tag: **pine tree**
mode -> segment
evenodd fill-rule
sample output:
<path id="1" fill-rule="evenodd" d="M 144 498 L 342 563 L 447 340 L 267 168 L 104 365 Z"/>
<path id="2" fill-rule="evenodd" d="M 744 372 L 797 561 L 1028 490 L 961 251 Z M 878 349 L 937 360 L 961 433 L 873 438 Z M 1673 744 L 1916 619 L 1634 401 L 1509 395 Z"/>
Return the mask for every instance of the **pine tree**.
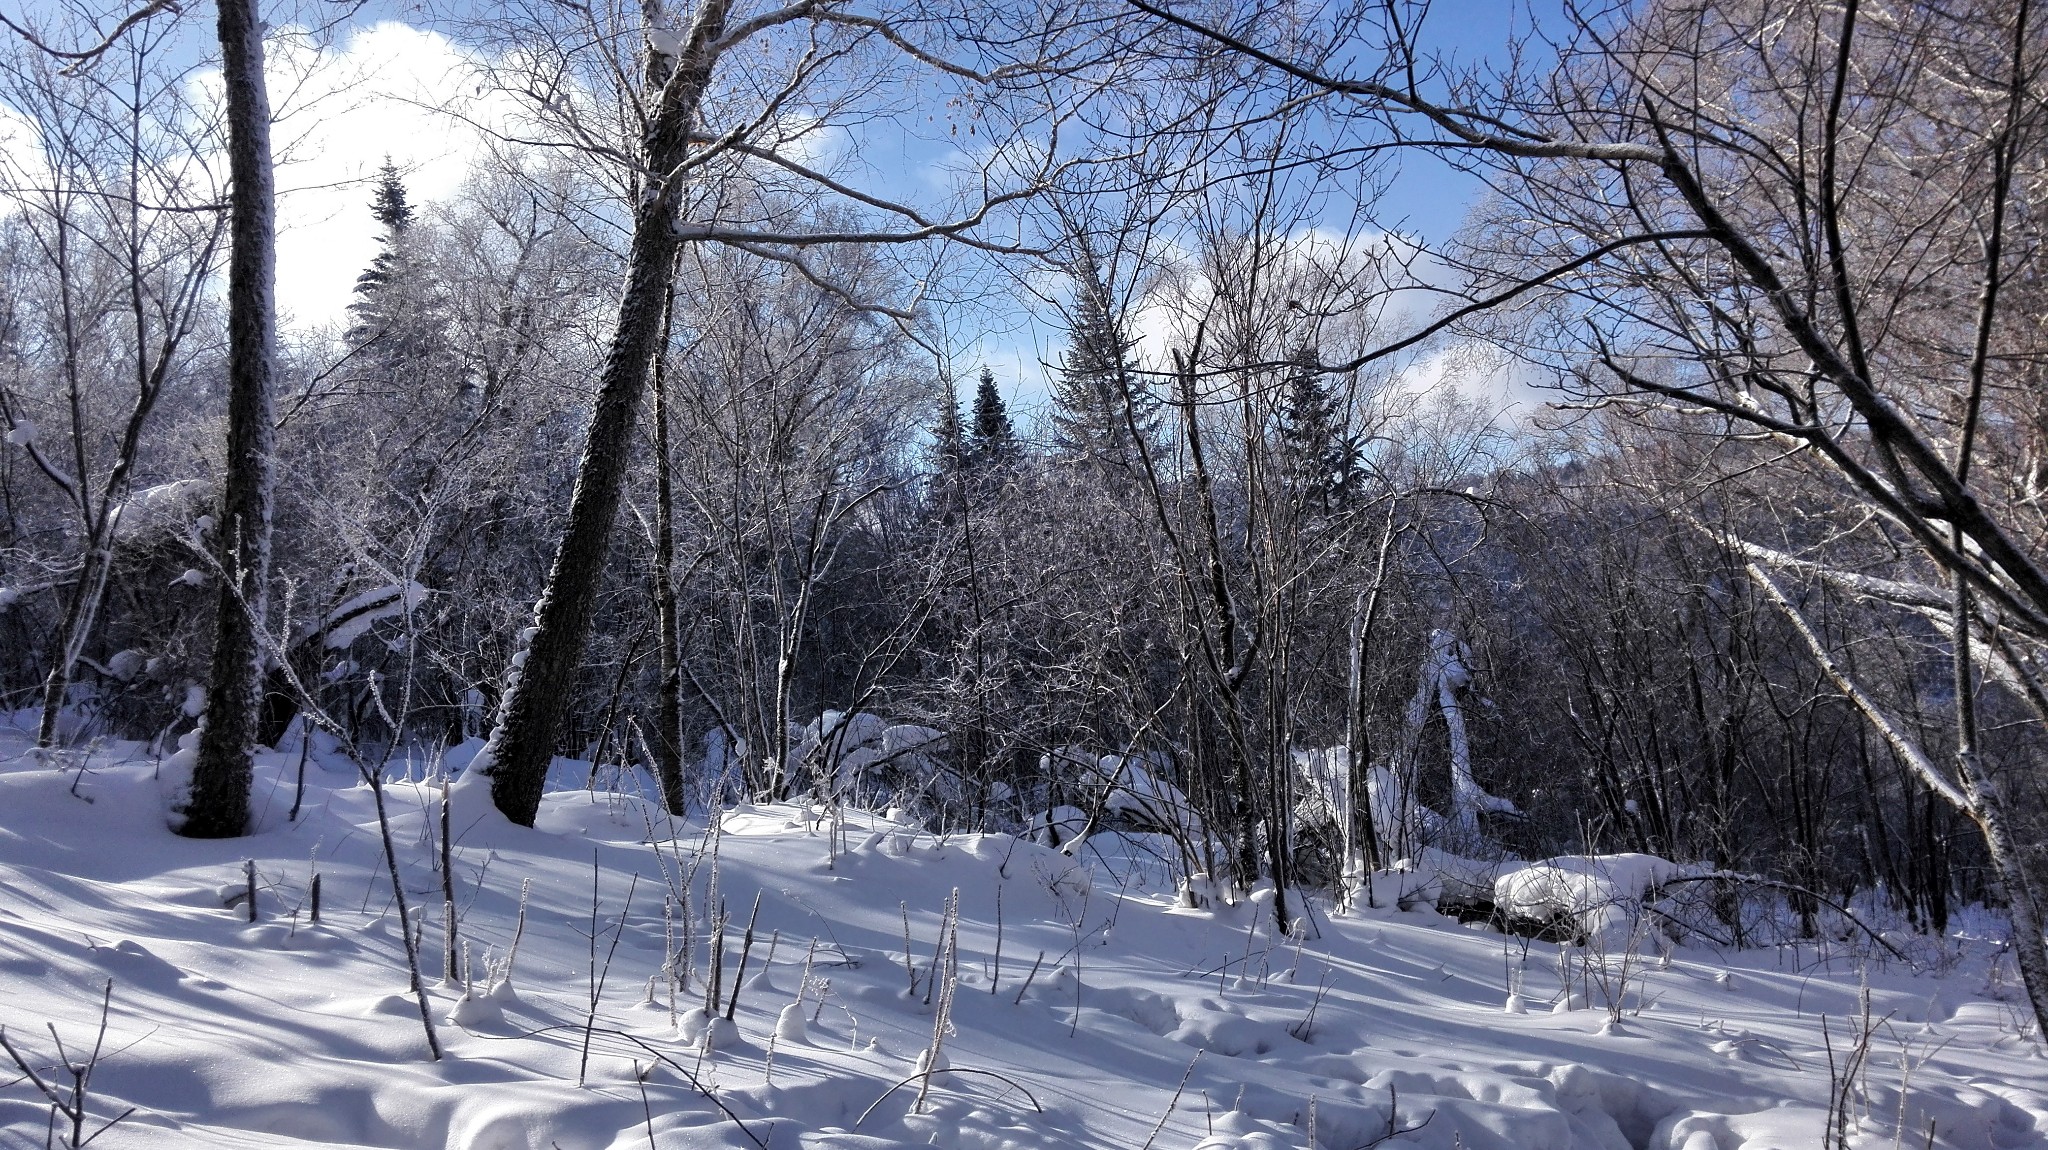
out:
<path id="1" fill-rule="evenodd" d="M 1096 262 L 1090 258 L 1076 276 L 1078 290 L 1070 319 L 1070 347 L 1061 359 L 1050 388 L 1054 406 L 1051 423 L 1054 451 L 1061 457 L 1128 469 L 1138 467 L 1140 440 L 1149 442 L 1157 424 L 1156 399 L 1139 384 L 1131 354 L 1137 340 L 1127 335 Z"/>
<path id="2" fill-rule="evenodd" d="M 1014 462 L 1017 454 L 1017 443 L 1013 426 L 991 370 L 985 366 L 981 370 L 972 410 L 972 421 L 966 457 L 976 467 L 1004 468 Z"/>

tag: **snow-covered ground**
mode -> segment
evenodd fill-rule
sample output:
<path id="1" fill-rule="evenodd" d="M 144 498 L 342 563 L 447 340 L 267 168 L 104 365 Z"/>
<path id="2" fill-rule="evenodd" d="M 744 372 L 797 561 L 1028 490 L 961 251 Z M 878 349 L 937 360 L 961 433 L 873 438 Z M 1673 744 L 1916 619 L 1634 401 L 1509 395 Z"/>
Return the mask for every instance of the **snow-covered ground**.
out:
<path id="1" fill-rule="evenodd" d="M 166 832 L 155 762 L 126 746 L 41 764 L 9 733 L 0 744 L 0 1024 L 39 1072 L 63 1084 L 47 1022 L 77 1063 L 92 1049 L 105 986 L 113 985 L 104 1046 L 88 1083 L 86 1131 L 133 1107 L 95 1146 L 358 1146 L 533 1150 L 615 1147 L 1112 1147 L 1121 1150 L 1464 1147 L 1474 1150 L 1796 1150 L 1823 1146 L 1832 1103 L 1858 1147 L 2010 1148 L 2048 1145 L 2048 1064 L 2028 1041 L 1988 943 L 1922 941 L 1927 970 L 1861 958 L 1849 943 L 1735 954 L 1638 942 L 1576 950 L 1466 928 L 1429 910 L 1317 910 L 1306 939 L 1276 938 L 1264 899 L 1207 910 L 1179 910 L 1157 870 L 1073 857 L 1004 835 L 934 837 L 863 814 L 839 828 L 791 808 L 746 808 L 678 827 L 638 797 L 576 789 L 550 795 L 534 831 L 505 825 L 469 785 L 453 788 L 454 876 L 474 994 L 440 981 L 439 790 L 407 782 L 387 788 L 395 839 L 432 983 L 427 989 L 445 1058 L 431 1062 L 407 971 L 371 793 L 345 764 L 312 762 L 299 820 L 287 821 L 297 757 L 264 760 L 256 793 L 262 833 L 234 841 L 185 841 Z M 728 911 L 723 980 L 730 988 L 755 900 L 759 917 L 731 1030 L 696 1040 L 710 951 L 706 912 Z M 0 1146 L 42 1146 L 49 1105 L 2 1067 Z M 688 932 L 692 972 L 672 1001 L 662 967 Z M 957 957 L 932 966 L 953 892 L 958 891 Z M 936 1075 L 916 1077 L 952 983 Z M 491 988 L 519 926 L 523 890 L 527 909 L 509 985 Z M 256 923 L 237 897 L 250 858 L 259 879 Z M 321 874 L 322 922 L 307 921 L 309 880 Z"/>

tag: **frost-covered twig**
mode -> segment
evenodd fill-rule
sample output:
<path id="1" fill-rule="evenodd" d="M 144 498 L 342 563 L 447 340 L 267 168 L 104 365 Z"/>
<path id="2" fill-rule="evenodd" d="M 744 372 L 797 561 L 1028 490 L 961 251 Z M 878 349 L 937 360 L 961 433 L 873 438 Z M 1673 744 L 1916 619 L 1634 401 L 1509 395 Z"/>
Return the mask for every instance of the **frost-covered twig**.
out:
<path id="1" fill-rule="evenodd" d="M 1022 998 L 1029 988 L 1045 957 L 1045 952 L 1041 950 L 1038 955 L 1013 1001 L 1013 1005 L 1021 1004 Z"/>
<path id="2" fill-rule="evenodd" d="M 70 1135 L 62 1144 L 69 1150 L 79 1150 L 133 1113 L 136 1108 L 132 1106 L 102 1124 L 89 1135 L 85 1133 L 90 1081 L 102 1057 L 110 1010 L 113 981 L 110 977 L 105 983 L 99 1028 L 91 1055 L 83 1062 L 72 1061 L 54 1026 L 49 1027 L 60 1065 L 72 1078 L 68 1088 L 59 1087 L 41 1075 L 6 1035 L 4 1026 L 0 1026 L 0 1046 L 26 1079 L 51 1102 L 53 1118 L 60 1116 L 70 1123 Z"/>
<path id="3" fill-rule="evenodd" d="M 683 1077 L 698 1093 L 710 1101 L 727 1118 L 732 1121 L 751 1142 L 762 1150 L 769 1150 L 768 1143 L 759 1136 L 688 1068 L 648 1042 L 627 1032 L 608 1028 L 597 1028 L 592 1032 L 628 1042 Z M 510 1040 L 536 1037 L 553 1031 L 569 1029 L 565 1026 L 550 1026 L 522 1032 L 499 1039 L 495 1036 L 480 1034 L 476 1036 L 487 1040 Z"/>
<path id="4" fill-rule="evenodd" d="M 728 1022 L 733 1020 L 743 987 L 743 982 L 752 946 L 754 942 L 761 899 L 761 894 L 757 891 L 743 936 L 741 957 L 733 981 L 733 988 L 723 1015 Z"/>
<path id="5" fill-rule="evenodd" d="M 599 884 L 602 868 L 594 851 L 592 905 L 591 910 L 589 1004 L 579 1065 L 578 1086 L 583 1085 L 586 1078 L 591 1039 L 595 1029 L 595 1019 L 608 973 L 624 930 L 637 886 L 638 873 L 633 874 L 613 937 L 600 968 L 596 958 Z"/>
<path id="6" fill-rule="evenodd" d="M 1166 1110 L 1152 1130 L 1141 1150 L 1150 1150 L 1169 1119 L 1191 1078 L 1192 1074 L 1204 1051 L 1198 1049 L 1188 1065 Z"/>

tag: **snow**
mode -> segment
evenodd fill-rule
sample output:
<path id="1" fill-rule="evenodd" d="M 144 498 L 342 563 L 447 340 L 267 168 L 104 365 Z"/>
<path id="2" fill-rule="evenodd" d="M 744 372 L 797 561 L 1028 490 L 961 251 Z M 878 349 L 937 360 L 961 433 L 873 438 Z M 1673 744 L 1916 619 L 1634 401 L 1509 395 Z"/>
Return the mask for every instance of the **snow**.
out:
<path id="1" fill-rule="evenodd" d="M 112 534 L 117 541 L 132 542 L 163 534 L 184 534 L 192 530 L 195 520 L 211 497 L 212 485 L 207 480 L 191 479 L 156 485 L 135 492 L 119 505 L 112 514 Z"/>
<path id="2" fill-rule="evenodd" d="M 1429 634 L 1429 649 L 1423 661 L 1417 695 L 1408 704 L 1405 717 L 1410 741 L 1419 735 L 1426 717 L 1430 699 L 1433 694 L 1445 721 L 1449 741 L 1452 794 L 1449 823 L 1461 845 L 1475 844 L 1479 835 L 1478 816 L 1483 813 L 1519 814 L 1513 802 L 1491 795 L 1478 784 L 1473 773 L 1469 740 L 1460 694 L 1471 686 L 1474 677 L 1468 666 L 1472 656 L 1469 647 L 1449 632 L 1438 628 Z M 1403 758 L 1412 762 L 1412 749 Z"/>
<path id="3" fill-rule="evenodd" d="M 6 444 L 27 448 L 35 444 L 37 435 L 37 426 L 32 422 L 24 420 L 16 420 L 4 436 Z"/>
<path id="4" fill-rule="evenodd" d="M 378 621 L 402 615 L 418 607 L 429 591 L 417 582 L 409 582 L 378 587 L 355 596 L 333 609 L 321 621 L 315 632 L 324 636 L 324 645 L 331 650 L 346 650 Z M 522 665 L 527 652 L 521 651 L 515 657 L 515 666 Z"/>
<path id="5" fill-rule="evenodd" d="M 133 648 L 125 648 L 115 653 L 106 660 L 105 669 L 108 674 L 119 681 L 128 682 L 133 680 L 142 673 L 149 661 L 149 656 L 143 651 Z"/>
<path id="6" fill-rule="evenodd" d="M 937 836 L 863 812 L 760 805 L 680 824 L 634 790 L 550 792 L 535 830 L 507 824 L 489 805 L 487 779 L 465 776 L 451 785 L 454 873 L 468 978 L 443 984 L 438 789 L 432 781 L 387 784 L 385 798 L 444 1059 L 431 1061 L 409 980 L 371 792 L 345 759 L 312 756 L 299 821 L 289 821 L 298 755 L 262 755 L 251 804 L 259 834 L 218 842 L 168 834 L 159 789 L 177 774 L 138 745 L 107 744 L 43 766 L 21 732 L 0 726 L 0 1024 L 35 1064 L 54 1062 L 47 1022 L 73 1052 L 91 1048 L 105 986 L 113 982 L 104 1053 L 89 1082 L 93 1125 L 135 1107 L 96 1147 L 448 1147 L 457 1150 L 592 1150 L 660 1147 L 1277 1150 L 1771 1150 L 1821 1146 L 1832 1094 L 1828 1068 L 1871 1018 L 1869 1057 L 1847 1096 L 1851 1149 L 2018 1150 L 2048 1141 L 2048 1064 L 2019 1030 L 1996 939 L 1921 940 L 1936 960 L 1916 970 L 1834 940 L 1746 953 L 1659 942 L 1656 961 L 1462 928 L 1421 901 L 1339 913 L 1319 899 L 1302 938 L 1273 934 L 1269 888 L 1237 903 L 1182 906 L 1174 888 L 1120 867 L 1115 835 L 1074 856 L 1002 834 Z M 1498 876 L 1495 893 L 1584 916 L 1641 899 L 1677 865 L 1645 856 L 1550 860 Z M 40 1145 L 48 1107 L 10 1073 L 0 1076 L 0 1144 Z M 728 910 L 723 994 L 744 983 L 732 1021 L 703 1010 L 713 911 Z M 936 1028 L 934 973 L 954 981 L 950 1028 Z M 942 919 L 958 891 L 957 953 L 941 958 Z M 760 917 L 743 977 L 739 937 L 757 895 Z M 245 859 L 258 874 L 257 922 L 243 903 Z M 310 878 L 322 876 L 322 922 L 310 922 Z M 689 985 L 669 990 L 688 936 Z M 418 763 L 393 765 L 391 778 L 428 778 Z M 1455 869 L 1420 855 L 1411 875 Z"/>
<path id="7" fill-rule="evenodd" d="M 1582 932 L 1606 944 L 1624 942 L 1641 917 L 1642 907 L 1652 890 L 1675 879 L 1708 874 L 1709 868 L 1685 867 L 1654 855 L 1635 853 L 1557 857 L 1507 871 L 1494 880 L 1492 897 L 1497 906 L 1528 919 L 1572 919 Z"/>
<path id="8" fill-rule="evenodd" d="M 907 799 L 931 787 L 957 786 L 957 780 L 932 757 L 945 748 L 945 735 L 935 729 L 911 724 L 896 724 L 870 712 L 845 713 L 829 709 L 810 724 L 793 728 L 787 769 L 794 778 L 805 780 L 815 771 L 829 781 L 825 791 L 833 797 L 849 797 L 873 791 L 883 780 L 883 770 L 910 786 L 884 787 L 885 792 Z M 723 755 L 722 732 L 713 732 L 722 740 L 711 746 L 714 759 Z"/>
<path id="9" fill-rule="evenodd" d="M 1383 767 L 1368 767 L 1364 774 L 1372 824 L 1388 842 L 1429 842 L 1440 836 L 1441 820 L 1434 812 L 1413 803 L 1398 775 Z M 1292 757 L 1299 779 L 1307 787 L 1309 804 L 1319 817 L 1340 823 L 1339 813 L 1351 809 L 1350 749 L 1341 747 L 1292 750 Z"/>
<path id="10" fill-rule="evenodd" d="M 1201 819 L 1184 793 L 1166 778 L 1167 764 L 1147 755 L 1097 754 L 1076 746 L 1067 746 L 1040 757 L 1040 773 L 1050 776 L 1056 772 L 1124 826 L 1143 831 L 1157 831 L 1188 838 L 1200 838 L 1202 831 Z M 1071 825 L 1079 808 L 1067 806 L 1040 815 L 1037 821 L 1058 827 L 1063 837 L 1082 829 Z"/>
<path id="11" fill-rule="evenodd" d="M 683 43 L 682 37 L 674 30 L 663 26 L 655 25 L 646 28 L 646 36 L 650 49 L 657 54 L 667 56 L 675 56 L 681 52 Z"/>

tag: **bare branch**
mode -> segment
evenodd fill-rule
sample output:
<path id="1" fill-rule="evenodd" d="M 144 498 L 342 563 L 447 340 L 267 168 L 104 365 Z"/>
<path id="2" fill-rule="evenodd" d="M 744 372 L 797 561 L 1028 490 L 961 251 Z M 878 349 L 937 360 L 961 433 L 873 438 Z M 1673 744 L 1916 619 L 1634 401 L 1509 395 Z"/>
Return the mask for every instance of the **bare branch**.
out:
<path id="1" fill-rule="evenodd" d="M 74 61 L 64 69 L 66 74 L 73 74 L 111 49 L 130 28 L 161 13 L 182 14 L 183 9 L 177 0 L 152 0 L 147 4 L 126 16 L 98 45 L 81 50 L 65 50 L 47 44 L 26 28 L 0 13 L 0 22 L 29 44 L 49 56 Z"/>

